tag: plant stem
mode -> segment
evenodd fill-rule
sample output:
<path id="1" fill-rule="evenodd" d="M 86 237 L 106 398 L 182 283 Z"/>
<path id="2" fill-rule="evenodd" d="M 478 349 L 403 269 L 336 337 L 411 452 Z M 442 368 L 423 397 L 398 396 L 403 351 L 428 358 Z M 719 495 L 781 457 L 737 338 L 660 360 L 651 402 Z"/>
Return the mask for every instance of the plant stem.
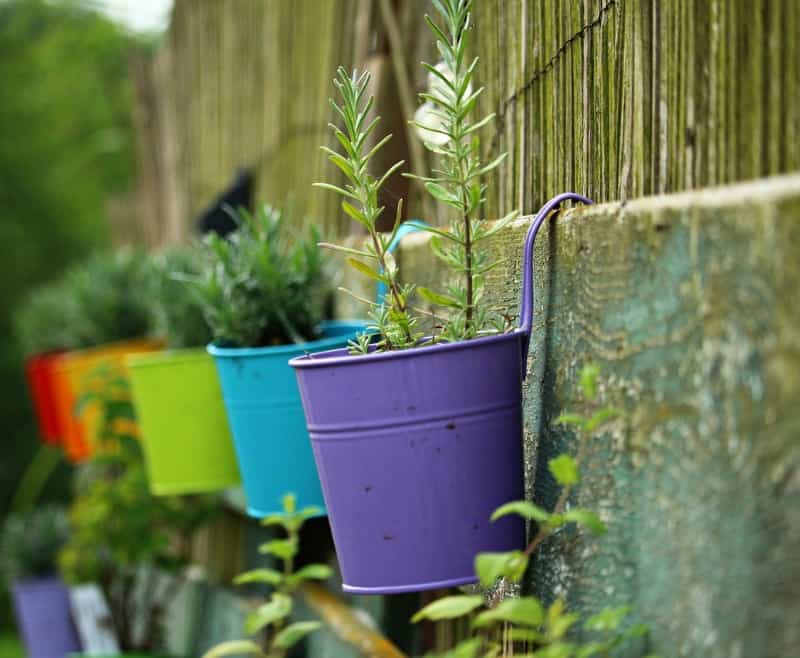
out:
<path id="1" fill-rule="evenodd" d="M 377 233 L 374 228 L 370 231 L 370 235 L 383 272 L 387 277 L 390 291 L 392 295 L 396 308 L 402 313 L 406 313 L 406 307 L 398 288 L 394 277 L 394 273 L 387 268 L 385 257 L 385 253 L 382 247 L 381 241 Z M 406 326 L 405 331 L 406 340 L 410 343 L 413 340 L 409 330 Z M 374 227 L 374 223 L 371 225 Z"/>
<path id="2" fill-rule="evenodd" d="M 471 222 L 469 216 L 465 213 L 463 217 L 465 231 L 464 236 L 465 262 L 466 292 L 465 328 L 468 335 L 472 326 L 473 310 L 473 277 L 472 254 L 471 227 Z M 461 186 L 466 194 L 466 185 Z"/>
<path id="3" fill-rule="evenodd" d="M 530 557 L 536 549 L 554 530 L 545 525 L 540 525 L 539 530 L 523 552 L 526 557 Z M 573 487 L 572 485 L 565 485 L 562 489 L 552 513 L 557 515 L 562 513 Z M 585 454 L 586 438 L 582 436 L 579 441 L 579 445 L 575 460 L 579 470 Z"/>
<path id="4" fill-rule="evenodd" d="M 462 138 L 462 120 L 457 120 L 454 130 L 454 135 L 457 139 L 456 144 L 456 150 L 458 162 L 458 174 L 463 206 L 462 219 L 464 230 L 465 267 L 466 287 L 465 329 L 468 336 L 472 325 L 474 297 L 473 286 L 473 264 L 471 222 L 468 211 L 469 207 L 468 172 L 465 172 L 463 167 L 464 161 L 467 156 L 463 151 Z"/>

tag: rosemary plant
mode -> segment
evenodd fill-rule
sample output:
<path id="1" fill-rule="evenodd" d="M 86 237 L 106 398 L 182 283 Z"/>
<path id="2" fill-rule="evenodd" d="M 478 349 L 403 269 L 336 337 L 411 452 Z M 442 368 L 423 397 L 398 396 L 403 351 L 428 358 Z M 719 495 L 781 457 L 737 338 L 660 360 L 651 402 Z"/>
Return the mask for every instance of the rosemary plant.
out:
<path id="1" fill-rule="evenodd" d="M 331 99 L 331 105 L 341 119 L 344 130 L 332 124 L 331 128 L 342 149 L 342 154 L 323 146 L 331 162 L 343 172 L 348 182 L 342 187 L 328 183 L 314 183 L 319 187 L 334 191 L 343 197 L 341 205 L 345 213 L 365 228 L 368 238 L 363 249 L 356 249 L 320 242 L 321 246 L 345 253 L 349 264 L 359 272 L 386 285 L 388 291 L 384 300 L 377 304 L 361 298 L 357 298 L 370 305 L 374 326 L 379 336 L 376 343 L 378 349 L 394 349 L 411 347 L 417 344 L 423 334 L 416 329 L 417 321 L 409 307 L 409 297 L 413 291 L 413 286 L 399 283 L 398 267 L 388 248 L 399 226 L 402 213 L 402 201 L 397 204 L 394 227 L 391 235 L 380 234 L 376 224 L 386 208 L 378 205 L 378 192 L 390 175 L 403 165 L 403 161 L 396 162 L 378 179 L 367 170 L 370 160 L 392 137 L 388 134 L 370 148 L 367 143 L 379 121 L 379 117 L 368 119 L 374 98 L 366 93 L 370 77 L 367 72 L 349 74 L 340 66 L 334 84 L 339 94 L 340 102 Z M 350 345 L 353 352 L 364 353 L 369 349 L 370 335 L 363 335 Z"/>
<path id="2" fill-rule="evenodd" d="M 473 78 L 479 59 L 467 59 L 472 0 L 432 0 L 443 26 L 429 16 L 425 18 L 435 38 L 442 61 L 436 65 L 422 62 L 430 78 L 429 92 L 420 94 L 425 103 L 416 114 L 414 123 L 428 148 L 440 162 L 429 177 L 421 178 L 429 194 L 455 211 L 448 230 L 427 229 L 433 233 L 431 245 L 434 252 L 455 275 L 445 292 L 437 292 L 419 287 L 419 294 L 431 303 L 450 309 L 450 317 L 443 327 L 442 339 L 452 341 L 470 339 L 482 334 L 499 332 L 506 328 L 503 318 L 492 311 L 484 298 L 484 275 L 498 263 L 491 261 L 484 246 L 486 239 L 501 229 L 517 216 L 516 210 L 492 224 L 481 219 L 479 213 L 485 201 L 486 186 L 481 180 L 505 159 L 505 152 L 485 166 L 481 161 L 478 131 L 494 119 L 494 113 L 473 122 L 472 117 L 483 88 L 473 91 Z"/>

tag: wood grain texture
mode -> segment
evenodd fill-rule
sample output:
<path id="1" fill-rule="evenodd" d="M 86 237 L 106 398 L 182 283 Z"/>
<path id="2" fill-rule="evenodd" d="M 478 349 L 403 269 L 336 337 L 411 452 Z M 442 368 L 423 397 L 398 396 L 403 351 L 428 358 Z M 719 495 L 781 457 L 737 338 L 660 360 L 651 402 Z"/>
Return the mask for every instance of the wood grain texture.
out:
<path id="1" fill-rule="evenodd" d="M 602 201 L 630 199 L 649 194 L 674 192 L 800 170 L 800 109 L 795 101 L 800 94 L 800 4 L 793 0 L 672 0 L 666 2 L 655 0 L 503 0 L 496 2 L 475 2 L 475 51 L 483 58 L 478 72 L 486 88 L 481 109 L 498 113 L 494 128 L 487 129 L 483 145 L 487 154 L 508 151 L 509 162 L 498 171 L 490 187 L 488 216 L 500 216 L 516 207 L 527 213 L 555 194 L 570 189 Z"/>
<path id="2" fill-rule="evenodd" d="M 137 58 L 134 67 L 137 90 L 140 176 L 139 185 L 139 222 L 148 244 L 155 245 L 185 241 L 198 214 L 231 182 L 239 168 L 254 168 L 257 179 L 256 199 L 279 203 L 291 201 L 300 223 L 306 216 L 332 234 L 344 223 L 335 196 L 311 189 L 311 182 L 335 177 L 334 170 L 318 148 L 332 139 L 329 133 L 331 82 L 337 65 L 352 67 L 357 3 L 349 0 L 303 0 L 265 3 L 258 0 L 219 0 L 203 2 L 176 0 L 168 33 L 155 55 Z"/>

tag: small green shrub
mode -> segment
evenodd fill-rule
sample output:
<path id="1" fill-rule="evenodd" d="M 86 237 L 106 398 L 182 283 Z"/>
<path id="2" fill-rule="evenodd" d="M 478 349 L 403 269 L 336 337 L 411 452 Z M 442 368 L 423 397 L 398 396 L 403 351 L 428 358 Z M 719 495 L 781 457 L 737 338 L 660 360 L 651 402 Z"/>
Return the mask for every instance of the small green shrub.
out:
<path id="1" fill-rule="evenodd" d="M 307 238 L 292 233 L 285 211 L 266 205 L 253 214 L 243 209 L 231 213 L 238 223 L 238 229 L 225 240 L 213 233 L 202 242 L 202 270 L 199 275 L 186 277 L 196 293 L 216 342 L 239 347 L 254 347 L 306 342 L 317 337 L 329 291 L 325 283 L 322 258 L 316 246 L 319 237 L 313 226 Z"/>
<path id="2" fill-rule="evenodd" d="M 85 262 L 66 271 L 60 279 L 37 290 L 16 317 L 18 337 L 28 353 L 54 349 L 77 349 L 117 341 L 141 337 L 150 334 L 153 320 L 148 297 L 149 257 L 142 251 L 123 250 L 118 252 L 93 255 Z"/>
<path id="3" fill-rule="evenodd" d="M 259 568 L 240 574 L 233 582 L 238 585 L 257 583 L 268 585 L 273 588 L 270 598 L 249 614 L 245 621 L 245 632 L 249 635 L 260 635 L 261 642 L 254 640 L 237 640 L 220 643 L 204 654 L 203 658 L 222 658 L 228 656 L 255 656 L 259 658 L 283 658 L 290 649 L 307 635 L 322 626 L 319 621 L 288 622 L 293 609 L 293 595 L 303 583 L 328 579 L 332 574 L 331 568 L 324 564 L 309 564 L 295 570 L 295 560 L 299 547 L 300 531 L 306 520 L 319 514 L 320 510 L 314 507 L 297 510 L 295 497 L 290 493 L 283 497 L 283 514 L 272 515 L 262 520 L 263 525 L 281 527 L 285 533 L 285 538 L 273 539 L 261 545 L 258 550 L 280 561 L 283 569 Z"/>
<path id="4" fill-rule="evenodd" d="M 151 334 L 153 321 L 148 295 L 149 257 L 145 252 L 137 250 L 123 250 L 111 253 L 99 254 L 92 257 L 81 266 L 68 271 L 65 279 L 66 293 L 74 307 L 70 312 L 76 343 L 88 346 L 142 337 Z"/>
<path id="5" fill-rule="evenodd" d="M 56 506 L 42 506 L 26 514 L 9 516 L 4 523 L 0 540 L 0 569 L 6 583 L 52 575 L 56 572 L 57 555 L 61 548 L 67 541 L 69 528 L 64 510 Z"/>
<path id="6" fill-rule="evenodd" d="M 59 281 L 36 289 L 18 312 L 15 318 L 18 341 L 24 353 L 29 354 L 41 353 L 55 350 L 79 348 L 84 346 L 76 342 L 71 314 L 75 310 L 74 305 L 70 303 L 69 294 L 63 282 Z"/>
<path id="7" fill-rule="evenodd" d="M 186 279 L 194 280 L 200 275 L 202 267 L 200 250 L 195 246 L 172 249 L 156 255 L 152 259 L 151 295 L 154 320 L 154 328 L 156 336 L 163 337 L 171 348 L 187 348 L 204 346 L 212 340 L 212 331 L 205 318 L 200 297 L 186 283 Z"/>
<path id="8" fill-rule="evenodd" d="M 610 658 L 619 646 L 649 633 L 647 625 L 633 622 L 633 611 L 630 606 L 608 607 L 583 620 L 579 614 L 569 611 L 564 600 L 559 597 L 547 607 L 535 596 L 526 595 L 505 599 L 490 609 L 483 594 L 442 596 L 412 616 L 412 622 L 468 618 L 474 635 L 459 643 L 452 649 L 432 658 L 494 658 L 503 652 L 499 634 L 506 625 L 507 638 L 522 649 L 521 655 L 537 658 Z M 578 436 L 575 457 L 564 453 L 548 461 L 548 469 L 561 490 L 552 512 L 525 500 L 508 502 L 493 512 L 492 521 L 510 515 L 520 516 L 534 524 L 536 532 L 523 550 L 477 554 L 475 561 L 475 570 L 481 585 L 490 588 L 501 578 L 511 583 L 520 583 L 537 549 L 548 537 L 569 527 L 598 535 L 606 533 L 606 525 L 594 511 L 569 506 L 571 495 L 580 482 L 582 468 L 591 450 L 592 441 L 621 413 L 615 408 L 598 404 L 598 367 L 588 364 L 581 371 L 578 393 L 586 409 L 580 412 L 563 414 L 554 420 L 556 424 L 573 428 Z M 647 658 L 658 658 L 653 653 Z"/>
<path id="9" fill-rule="evenodd" d="M 71 584 L 98 583 L 109 603 L 116 633 L 123 650 L 151 650 L 159 646 L 162 635 L 163 614 L 182 584 L 181 572 L 189 564 L 191 540 L 194 533 L 214 516 L 218 507 L 215 498 L 205 496 L 185 497 L 156 497 L 150 493 L 127 379 L 116 366 L 105 364 L 91 372 L 86 394 L 78 401 L 78 412 L 83 413 L 92 406 L 101 414 L 100 449 L 81 470 L 76 485 L 76 496 L 69 509 L 70 537 L 58 555 L 58 564 L 65 581 Z M 135 586 L 142 567 L 150 567 L 145 597 L 137 598 Z M 156 572 L 173 573 L 175 577 L 166 589 L 155 586 Z M 146 623 L 134 633 L 133 610 Z"/>

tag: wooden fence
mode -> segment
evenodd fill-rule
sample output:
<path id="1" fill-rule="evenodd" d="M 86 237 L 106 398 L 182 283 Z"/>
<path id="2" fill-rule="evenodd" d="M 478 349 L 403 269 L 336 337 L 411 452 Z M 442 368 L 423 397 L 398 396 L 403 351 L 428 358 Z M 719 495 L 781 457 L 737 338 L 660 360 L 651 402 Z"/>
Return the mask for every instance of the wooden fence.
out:
<path id="1" fill-rule="evenodd" d="M 555 0 L 542 1 L 506 0 L 476 3 L 477 50 L 482 57 L 481 76 L 485 89 L 483 108 L 498 113 L 494 128 L 487 131 L 484 149 L 509 152 L 509 164 L 498 172 L 490 197 L 489 214 L 501 214 L 515 207 L 530 212 L 549 197 L 570 188 L 601 202 L 722 184 L 800 169 L 800 31 L 800 3 L 790 0 Z"/>

